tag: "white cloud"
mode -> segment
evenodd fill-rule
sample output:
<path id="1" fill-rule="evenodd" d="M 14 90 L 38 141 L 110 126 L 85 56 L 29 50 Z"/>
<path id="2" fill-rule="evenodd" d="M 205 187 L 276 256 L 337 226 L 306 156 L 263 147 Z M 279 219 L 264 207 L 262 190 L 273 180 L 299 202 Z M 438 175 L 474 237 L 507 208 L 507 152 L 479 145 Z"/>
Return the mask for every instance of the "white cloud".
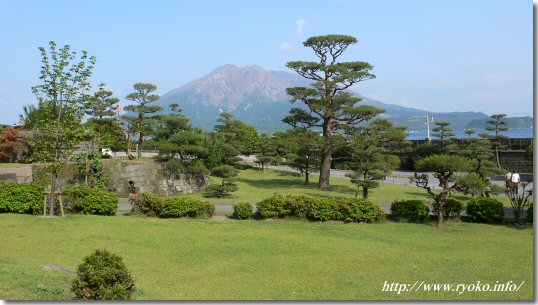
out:
<path id="1" fill-rule="evenodd" d="M 305 27 L 309 24 L 307 20 L 303 18 L 301 18 L 295 22 L 296 24 L 296 31 L 299 36 L 303 37 L 304 35 L 304 31 Z"/>
<path id="2" fill-rule="evenodd" d="M 295 48 L 293 44 L 286 42 L 284 42 L 279 45 L 279 47 L 280 51 L 285 52 L 290 52 L 294 50 Z"/>

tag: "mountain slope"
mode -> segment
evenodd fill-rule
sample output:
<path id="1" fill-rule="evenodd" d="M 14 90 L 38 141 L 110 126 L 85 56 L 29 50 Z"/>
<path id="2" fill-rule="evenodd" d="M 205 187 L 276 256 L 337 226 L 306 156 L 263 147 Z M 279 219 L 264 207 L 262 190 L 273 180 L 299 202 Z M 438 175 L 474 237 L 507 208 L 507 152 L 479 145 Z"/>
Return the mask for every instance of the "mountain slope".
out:
<path id="1" fill-rule="evenodd" d="M 178 103 L 183 110 L 184 114 L 192 119 L 193 125 L 208 130 L 212 130 L 220 112 L 226 111 L 234 114 L 236 119 L 240 119 L 253 126 L 261 132 L 266 132 L 270 133 L 288 128 L 288 126 L 280 121 L 286 116 L 291 107 L 306 107 L 300 104 L 292 105 L 286 92 L 286 88 L 297 86 L 309 86 L 305 79 L 296 74 L 280 71 L 268 71 L 258 66 L 252 66 L 239 67 L 232 65 L 226 65 L 217 68 L 206 76 L 164 94 L 157 103 L 167 109 L 171 103 Z M 435 121 L 449 121 L 454 129 L 462 129 L 473 120 L 482 120 L 487 119 L 486 114 L 479 112 L 461 112 L 437 113 L 385 103 L 362 96 L 363 102 L 386 110 L 384 116 L 396 124 L 408 126 L 410 130 L 425 130 L 425 115 L 433 116 Z"/>

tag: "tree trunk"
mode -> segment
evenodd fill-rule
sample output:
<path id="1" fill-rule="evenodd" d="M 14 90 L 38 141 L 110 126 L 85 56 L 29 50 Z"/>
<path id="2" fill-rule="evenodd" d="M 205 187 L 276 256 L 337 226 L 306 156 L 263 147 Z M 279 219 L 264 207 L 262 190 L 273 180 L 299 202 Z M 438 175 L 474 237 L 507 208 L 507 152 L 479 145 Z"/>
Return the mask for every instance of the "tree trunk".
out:
<path id="1" fill-rule="evenodd" d="M 439 213 L 438 217 L 437 226 L 441 227 L 442 225 L 443 227 L 444 210 L 444 202 L 439 202 Z"/>
<path id="2" fill-rule="evenodd" d="M 496 145 L 495 150 L 496 160 L 498 168 L 501 169 L 500 161 L 499 157 L 498 148 Z"/>
<path id="3" fill-rule="evenodd" d="M 332 138 L 332 128 L 331 119 L 329 118 L 324 120 L 323 127 L 323 135 L 325 138 L 326 142 L 322 150 L 321 155 L 320 175 L 319 179 L 318 188 L 323 191 L 328 191 L 330 184 L 330 172 L 332 160 L 332 151 L 333 147 Z"/>
<path id="4" fill-rule="evenodd" d="M 305 183 L 303 184 L 308 185 L 309 183 L 309 172 L 305 172 Z"/>
<path id="5" fill-rule="evenodd" d="M 50 201 L 50 205 L 49 216 L 53 217 L 54 215 L 55 194 L 57 176 L 56 169 L 53 169 L 51 177 L 51 188 Z"/>
<path id="6" fill-rule="evenodd" d="M 368 199 L 369 191 L 369 189 L 365 187 L 363 187 L 363 199 Z"/>

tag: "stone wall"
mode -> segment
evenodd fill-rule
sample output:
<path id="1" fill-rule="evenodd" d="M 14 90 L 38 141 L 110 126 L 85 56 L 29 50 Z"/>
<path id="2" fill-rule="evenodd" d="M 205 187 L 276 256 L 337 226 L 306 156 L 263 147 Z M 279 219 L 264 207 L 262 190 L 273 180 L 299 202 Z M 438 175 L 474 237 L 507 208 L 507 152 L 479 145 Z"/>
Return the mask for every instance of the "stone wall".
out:
<path id="1" fill-rule="evenodd" d="M 138 192 L 150 192 L 165 196 L 169 195 L 188 194 L 198 192 L 202 190 L 209 184 L 209 180 L 207 176 L 202 174 L 196 175 L 182 175 L 177 179 L 170 179 L 166 177 L 164 167 L 160 164 L 152 160 L 124 160 L 106 159 L 102 161 L 103 163 L 103 174 L 111 177 L 107 188 L 118 196 L 127 197 L 129 193 L 128 188 L 129 181 L 133 181 Z M 33 182 L 36 173 L 41 165 L 22 165 L 18 164 L 11 167 L 4 167 L 0 168 L 0 181 L 23 183 L 24 182 Z M 58 181 L 58 188 L 61 192 L 66 187 L 78 182 L 75 176 L 71 174 L 60 174 Z"/>

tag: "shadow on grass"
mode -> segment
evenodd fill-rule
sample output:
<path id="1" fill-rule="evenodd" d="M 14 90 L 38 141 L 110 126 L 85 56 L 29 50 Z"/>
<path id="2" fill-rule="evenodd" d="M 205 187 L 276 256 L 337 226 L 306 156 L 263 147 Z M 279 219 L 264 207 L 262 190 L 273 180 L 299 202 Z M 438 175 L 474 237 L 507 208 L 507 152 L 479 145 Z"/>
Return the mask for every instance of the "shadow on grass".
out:
<path id="1" fill-rule="evenodd" d="M 283 179 L 258 179 L 238 178 L 237 181 L 247 184 L 254 187 L 263 188 L 267 189 L 270 188 L 285 188 L 304 187 L 304 183 L 296 176 L 297 180 Z"/>

